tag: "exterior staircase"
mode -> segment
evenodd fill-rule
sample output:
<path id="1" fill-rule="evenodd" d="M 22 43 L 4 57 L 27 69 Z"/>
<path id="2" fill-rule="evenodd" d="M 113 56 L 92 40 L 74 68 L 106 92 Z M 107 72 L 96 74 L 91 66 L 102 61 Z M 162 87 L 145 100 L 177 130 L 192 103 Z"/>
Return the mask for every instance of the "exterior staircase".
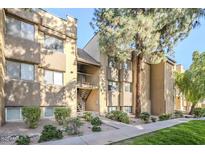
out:
<path id="1" fill-rule="evenodd" d="M 87 100 L 87 99 L 89 96 L 92 90 L 90 89 L 78 89 L 78 101 L 77 110 L 78 112 L 85 111 L 85 104 Z"/>

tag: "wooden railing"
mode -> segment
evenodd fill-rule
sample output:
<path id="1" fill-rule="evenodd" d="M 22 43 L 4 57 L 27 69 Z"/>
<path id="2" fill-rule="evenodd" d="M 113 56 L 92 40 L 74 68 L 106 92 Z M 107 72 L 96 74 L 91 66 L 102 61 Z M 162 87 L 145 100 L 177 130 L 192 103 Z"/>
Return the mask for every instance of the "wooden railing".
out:
<path id="1" fill-rule="evenodd" d="M 97 82 L 99 82 L 98 78 L 99 77 L 91 74 L 90 74 L 79 72 L 77 74 L 77 78 L 78 86 L 83 87 L 90 87 L 90 88 L 94 87 L 98 87 L 99 83 Z"/>

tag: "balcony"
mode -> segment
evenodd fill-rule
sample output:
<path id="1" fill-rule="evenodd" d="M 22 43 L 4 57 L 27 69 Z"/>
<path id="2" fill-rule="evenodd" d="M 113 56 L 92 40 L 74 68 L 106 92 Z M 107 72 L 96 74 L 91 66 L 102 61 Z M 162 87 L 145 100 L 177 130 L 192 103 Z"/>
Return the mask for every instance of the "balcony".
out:
<path id="1" fill-rule="evenodd" d="M 98 76 L 96 75 L 88 74 L 86 73 L 78 72 L 77 75 L 77 87 L 83 89 L 98 89 L 98 81 L 99 83 Z"/>

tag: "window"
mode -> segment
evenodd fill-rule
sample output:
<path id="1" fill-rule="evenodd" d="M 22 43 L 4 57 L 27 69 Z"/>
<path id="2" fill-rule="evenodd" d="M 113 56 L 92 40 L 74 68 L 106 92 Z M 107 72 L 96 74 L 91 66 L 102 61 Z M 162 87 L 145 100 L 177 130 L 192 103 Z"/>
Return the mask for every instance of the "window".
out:
<path id="1" fill-rule="evenodd" d="M 45 70 L 44 79 L 46 84 L 53 84 L 53 72 L 48 70 Z"/>
<path id="2" fill-rule="evenodd" d="M 113 81 L 109 81 L 108 84 L 108 90 L 111 91 L 119 91 L 119 88 L 118 83 Z"/>
<path id="3" fill-rule="evenodd" d="M 111 68 L 116 67 L 116 61 L 114 57 L 110 57 L 109 55 L 108 60 L 108 66 Z"/>
<path id="4" fill-rule="evenodd" d="M 59 85 L 63 85 L 63 73 L 59 72 L 54 72 L 54 84 Z"/>
<path id="5" fill-rule="evenodd" d="M 117 107 L 115 106 L 109 106 L 108 108 L 108 112 L 115 111 L 117 110 Z"/>
<path id="6" fill-rule="evenodd" d="M 54 108 L 52 107 L 45 107 L 44 117 L 54 117 Z"/>
<path id="7" fill-rule="evenodd" d="M 125 83 L 125 92 L 132 92 L 132 84 L 130 83 Z"/>
<path id="8" fill-rule="evenodd" d="M 6 110 L 6 121 L 21 121 L 22 119 L 21 112 L 21 108 L 19 107 L 7 107 Z"/>
<path id="9" fill-rule="evenodd" d="M 33 42 L 34 38 L 34 32 L 35 34 L 34 26 L 31 24 L 26 23 L 16 19 L 9 17 L 7 17 L 6 21 L 6 25 L 7 29 L 6 27 L 7 34 L 19 37 L 30 40 L 32 40 Z"/>
<path id="10" fill-rule="evenodd" d="M 63 73 L 61 72 L 52 71 L 48 70 L 45 70 L 44 76 L 44 80 L 46 84 L 52 84 L 59 85 L 63 85 Z"/>
<path id="11" fill-rule="evenodd" d="M 45 40 L 44 45 L 44 46 L 46 49 L 53 50 L 61 52 L 63 52 L 63 40 L 58 39 L 58 38 L 47 35 L 44 36 L 44 42 Z"/>
<path id="12" fill-rule="evenodd" d="M 26 80 L 34 80 L 34 66 L 29 64 L 23 64 L 22 62 L 21 67 L 21 79 Z"/>
<path id="13" fill-rule="evenodd" d="M 20 79 L 20 63 L 9 61 L 7 61 L 6 65 L 7 75 L 12 78 L 15 79 Z"/>
<path id="14" fill-rule="evenodd" d="M 123 112 L 130 113 L 132 113 L 132 106 L 125 106 L 121 107 Z"/>
<path id="15" fill-rule="evenodd" d="M 7 60 L 6 65 L 7 74 L 10 78 L 15 79 L 30 80 L 34 80 L 34 66 L 35 65 L 22 63 L 10 61 Z"/>
<path id="16" fill-rule="evenodd" d="M 127 60 L 127 61 L 123 63 L 123 69 L 127 70 L 131 70 L 131 65 L 132 65 L 130 60 Z"/>

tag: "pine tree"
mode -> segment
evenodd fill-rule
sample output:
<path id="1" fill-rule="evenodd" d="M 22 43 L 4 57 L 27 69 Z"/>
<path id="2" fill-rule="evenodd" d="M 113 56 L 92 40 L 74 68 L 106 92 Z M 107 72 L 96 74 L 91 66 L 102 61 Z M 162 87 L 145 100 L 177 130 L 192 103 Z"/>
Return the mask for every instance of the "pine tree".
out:
<path id="1" fill-rule="evenodd" d="M 152 63 L 158 63 L 166 59 L 166 56 L 173 52 L 173 47 L 180 41 L 187 37 L 191 30 L 200 24 L 200 17 L 205 15 L 205 9 L 162 9 L 158 8 L 154 9 L 146 8 L 136 8 L 134 9 L 95 9 L 95 15 L 91 24 L 95 28 L 97 33 L 99 33 L 99 44 L 101 52 L 105 53 L 109 55 L 114 56 L 120 61 L 125 61 L 131 53 L 133 54 L 133 58 L 137 63 L 137 90 L 136 97 L 137 95 L 136 110 L 136 116 L 139 116 L 141 107 L 140 96 L 140 89 L 141 81 L 140 76 L 141 64 L 145 56 Z"/>

